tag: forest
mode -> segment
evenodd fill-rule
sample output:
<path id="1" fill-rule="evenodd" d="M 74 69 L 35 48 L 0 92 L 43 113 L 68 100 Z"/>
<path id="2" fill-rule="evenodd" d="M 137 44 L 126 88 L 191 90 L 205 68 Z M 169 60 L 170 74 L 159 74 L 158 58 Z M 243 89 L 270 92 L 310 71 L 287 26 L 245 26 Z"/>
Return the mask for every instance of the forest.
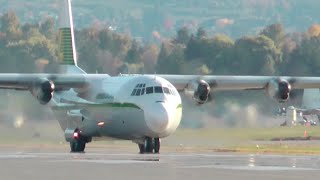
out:
<path id="1" fill-rule="evenodd" d="M 107 73 L 111 75 L 117 75 L 121 73 L 161 74 L 165 73 L 170 74 L 236 75 L 277 75 L 310 76 L 320 76 L 320 25 L 315 24 L 311 26 L 304 32 L 287 32 L 281 23 L 277 23 L 266 26 L 258 33 L 254 35 L 246 35 L 235 39 L 223 34 L 216 34 L 210 35 L 202 28 L 198 28 L 194 34 L 185 26 L 177 30 L 176 34 L 170 38 L 162 39 L 160 43 L 143 43 L 124 33 L 116 32 L 98 24 L 93 24 L 87 28 L 75 29 L 76 46 L 78 54 L 78 65 L 88 73 Z M 1 15 L 0 20 L 0 73 L 27 73 L 44 72 L 55 73 L 59 63 L 58 30 L 55 19 L 48 17 L 37 23 L 20 23 L 16 13 L 8 12 Z M 257 112 L 271 113 L 276 105 L 262 92 L 217 92 L 214 101 L 197 109 L 198 113 L 194 112 L 186 117 L 203 119 L 195 122 L 186 120 L 184 121 L 197 126 L 202 126 L 208 122 L 211 116 L 222 118 L 233 106 L 237 110 L 242 112 L 241 107 L 252 107 L 253 103 Z M 14 97 L 20 101 L 19 106 L 13 105 L 15 111 L 20 108 L 29 114 L 31 119 L 44 118 L 44 113 L 37 108 L 36 101 L 32 103 L 32 96 L 21 96 L 21 99 Z M 234 117 L 230 117 L 230 125 L 240 125 Z M 188 101 L 185 109 L 194 109 L 195 105 Z M 5 91 L 4 95 L 9 99 L 13 97 L 11 92 Z M 207 118 L 198 118 L 199 113 L 204 116 Z M 27 103 L 35 106 L 23 106 Z"/>
<path id="2" fill-rule="evenodd" d="M 280 22 L 291 32 L 300 31 L 304 31 L 311 25 L 319 22 L 319 11 L 320 1 L 316 0 L 300 1 L 302 0 L 201 0 L 186 0 L 182 1 L 172 0 L 156 0 L 152 1 L 144 0 L 121 0 L 113 1 L 93 0 L 89 1 L 81 0 L 76 0 L 72 2 L 75 26 L 80 29 L 86 27 L 94 23 L 99 23 L 116 31 L 129 34 L 133 37 L 138 37 L 148 41 L 152 40 L 154 32 L 165 38 L 172 37 L 180 27 L 187 26 L 192 33 L 195 33 L 199 27 L 204 28 L 210 35 L 218 33 L 223 33 L 235 39 L 245 35 L 253 35 L 259 32 L 263 28 L 268 25 Z M 6 1 L 0 0 L 0 13 L 4 13 L 8 11 L 14 11 L 22 22 L 29 22 L 33 23 L 38 22 L 49 16 L 57 19 L 59 15 L 61 0 L 35 0 L 31 1 L 15 0 Z"/>

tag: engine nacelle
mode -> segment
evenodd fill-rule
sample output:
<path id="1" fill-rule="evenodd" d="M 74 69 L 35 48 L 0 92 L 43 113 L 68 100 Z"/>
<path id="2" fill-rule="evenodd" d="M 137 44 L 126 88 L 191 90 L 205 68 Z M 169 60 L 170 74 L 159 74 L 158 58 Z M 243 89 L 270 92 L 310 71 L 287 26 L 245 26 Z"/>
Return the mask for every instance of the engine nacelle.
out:
<path id="1" fill-rule="evenodd" d="M 39 79 L 38 79 L 35 81 L 31 90 L 32 95 L 37 98 L 37 99 L 40 103 L 41 104 L 47 104 L 52 98 L 54 90 L 54 86 L 53 82 L 47 79 L 43 78 Z"/>
<path id="2" fill-rule="evenodd" d="M 291 85 L 287 80 L 283 79 L 274 79 L 269 82 L 266 89 L 266 94 L 267 92 L 268 96 L 274 99 L 278 102 L 281 103 L 285 102 L 289 99 L 291 90 Z"/>
<path id="3" fill-rule="evenodd" d="M 206 103 L 209 98 L 210 92 L 210 87 L 208 83 L 206 81 L 202 80 L 197 80 L 199 81 L 193 81 L 189 83 L 188 84 L 186 89 L 185 90 L 185 94 L 188 96 L 192 97 L 192 99 L 196 101 L 197 104 L 202 104 Z"/>

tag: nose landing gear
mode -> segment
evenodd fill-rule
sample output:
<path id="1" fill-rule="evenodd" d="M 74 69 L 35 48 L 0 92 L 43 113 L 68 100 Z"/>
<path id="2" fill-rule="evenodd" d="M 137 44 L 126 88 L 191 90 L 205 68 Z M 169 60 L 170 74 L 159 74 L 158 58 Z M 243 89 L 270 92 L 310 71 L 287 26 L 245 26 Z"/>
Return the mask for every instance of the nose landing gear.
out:
<path id="1" fill-rule="evenodd" d="M 90 138 L 82 136 L 80 132 L 79 131 L 75 131 L 73 134 L 73 137 L 71 141 L 70 140 L 70 145 L 71 151 L 72 153 L 83 152 L 84 152 L 86 145 L 87 142 L 90 142 Z"/>
<path id="2" fill-rule="evenodd" d="M 86 146 L 86 142 L 82 140 L 76 139 L 71 142 L 70 143 L 71 152 L 73 153 L 76 152 L 84 152 L 85 146 Z"/>
<path id="3" fill-rule="evenodd" d="M 147 137 L 144 142 L 144 144 L 138 144 L 140 152 L 140 154 L 151 153 L 153 153 L 158 154 L 160 150 L 160 139 L 158 138 L 153 138 Z"/>

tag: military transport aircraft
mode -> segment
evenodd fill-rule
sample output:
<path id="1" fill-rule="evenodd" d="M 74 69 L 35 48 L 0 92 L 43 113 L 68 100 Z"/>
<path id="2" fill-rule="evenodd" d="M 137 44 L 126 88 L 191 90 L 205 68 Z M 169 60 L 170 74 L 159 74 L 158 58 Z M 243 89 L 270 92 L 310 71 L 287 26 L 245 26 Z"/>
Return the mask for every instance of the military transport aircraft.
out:
<path id="1" fill-rule="evenodd" d="M 270 97 L 280 102 L 287 101 L 292 89 L 315 88 L 320 88 L 320 77 L 284 77 L 262 76 L 209 76 L 187 75 L 128 75 L 110 76 L 106 74 L 87 74 L 77 66 L 77 58 L 74 37 L 71 4 L 71 0 L 63 0 L 60 18 L 60 48 L 62 56 L 59 74 L 0 74 L 0 88 L 6 89 L 27 90 L 43 105 L 50 105 L 64 133 L 66 141 L 70 142 L 71 152 L 83 152 L 86 144 L 96 138 L 113 138 L 130 140 L 138 144 L 140 153 L 160 153 L 160 138 L 164 138 L 174 133 L 180 123 L 182 116 L 182 107 L 180 93 L 188 93 L 197 104 L 203 104 L 207 102 L 212 91 L 225 90 L 265 90 Z"/>

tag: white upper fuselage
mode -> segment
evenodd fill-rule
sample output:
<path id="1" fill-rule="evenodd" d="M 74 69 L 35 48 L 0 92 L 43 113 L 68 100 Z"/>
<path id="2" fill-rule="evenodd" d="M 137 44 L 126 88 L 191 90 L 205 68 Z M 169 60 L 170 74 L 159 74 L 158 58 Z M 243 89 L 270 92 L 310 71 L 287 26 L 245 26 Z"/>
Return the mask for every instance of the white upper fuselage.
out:
<path id="1" fill-rule="evenodd" d="M 139 139 L 143 137 L 165 137 L 171 134 L 176 130 L 180 123 L 182 114 L 181 98 L 178 92 L 173 85 L 163 78 L 155 76 L 137 75 L 131 75 L 111 77 L 102 75 L 97 79 L 97 75 L 88 75 L 84 74 L 84 78 L 93 79 L 89 81 L 90 83 L 91 89 L 89 101 L 95 104 L 113 104 L 117 103 L 122 104 L 131 104 L 138 107 L 139 111 L 129 111 L 124 108 L 117 107 L 114 111 L 118 111 L 123 114 L 122 116 L 112 115 L 113 112 L 110 113 L 110 106 L 106 106 L 104 111 L 101 107 L 96 108 L 92 107 L 88 110 L 97 115 L 92 116 L 90 120 L 94 124 L 103 120 L 107 125 L 111 115 L 113 117 L 112 121 L 120 121 L 134 123 L 129 126 L 138 126 L 140 122 L 140 127 L 135 127 L 128 131 L 136 130 L 140 132 L 129 132 Z M 75 92 L 73 93 L 69 92 L 71 91 L 55 95 L 61 98 L 72 100 L 78 99 Z M 108 125 L 109 128 L 119 132 L 125 128 L 124 126 L 120 126 L 115 122 Z M 145 122 L 146 126 L 141 126 L 141 121 Z M 143 111 L 143 117 L 137 115 Z M 122 135 L 115 135 L 119 138 L 123 138 Z M 123 137 L 125 139 L 130 139 L 130 137 Z M 95 126 L 98 130 L 101 127 Z M 105 129 L 105 131 L 110 131 L 110 129 Z M 74 94 L 73 98 L 70 94 Z M 92 117 L 100 117 L 94 119 Z M 102 111 L 106 113 L 101 113 Z"/>
<path id="2" fill-rule="evenodd" d="M 127 103 L 131 103 L 136 105 L 141 108 L 144 112 L 145 120 L 147 125 L 150 129 L 152 131 L 160 137 L 167 136 L 174 132 L 180 123 L 181 118 L 182 114 L 181 109 L 181 100 L 180 96 L 178 92 L 171 83 L 162 78 L 154 76 L 121 76 L 116 78 L 111 78 L 105 82 L 107 82 L 104 87 L 107 93 L 108 92 L 108 88 L 114 81 L 123 82 L 118 88 L 120 88 L 115 92 L 113 92 L 115 96 L 114 102 Z"/>

